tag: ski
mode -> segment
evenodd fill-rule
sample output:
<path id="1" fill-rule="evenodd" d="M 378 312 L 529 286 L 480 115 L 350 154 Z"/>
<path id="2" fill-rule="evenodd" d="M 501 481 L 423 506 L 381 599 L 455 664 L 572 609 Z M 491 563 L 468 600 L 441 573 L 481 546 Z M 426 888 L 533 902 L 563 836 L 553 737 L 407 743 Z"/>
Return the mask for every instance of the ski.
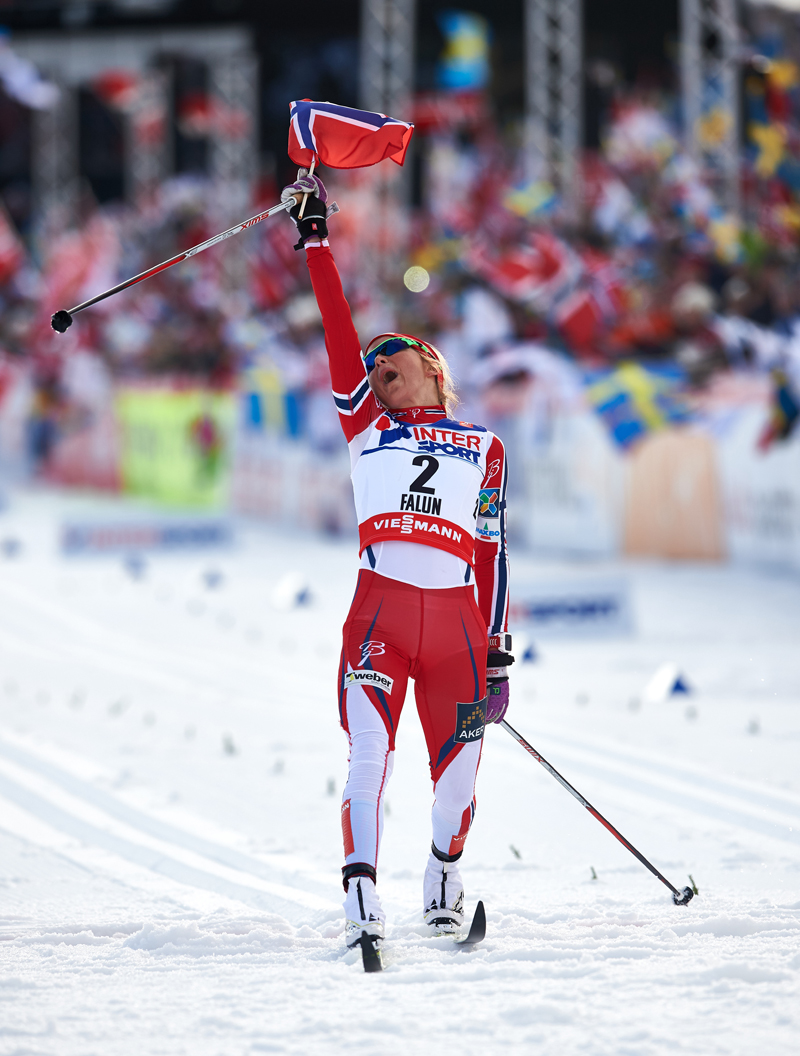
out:
<path id="1" fill-rule="evenodd" d="M 484 905 L 482 901 L 479 901 L 474 914 L 468 934 L 462 939 L 457 939 L 455 944 L 459 946 L 471 946 L 481 942 L 484 938 L 486 933 L 486 918 Z"/>
<path id="2" fill-rule="evenodd" d="M 360 946 L 362 953 L 362 961 L 365 972 L 370 973 L 383 971 L 383 964 L 381 950 L 377 941 L 363 933 L 354 945 Z M 483 902 L 479 900 L 466 937 L 454 939 L 454 945 L 461 947 L 470 947 L 479 943 L 485 938 L 486 930 L 486 921 L 485 908 Z M 441 933 L 443 937 L 449 937 L 451 933 Z"/>
<path id="3" fill-rule="evenodd" d="M 486 933 L 486 922 L 485 909 L 482 901 L 479 900 L 468 933 L 463 938 L 457 937 L 458 933 L 451 931 L 437 931 L 433 933 L 432 938 L 448 938 L 453 940 L 453 944 L 457 946 L 469 946 L 474 945 L 482 941 Z"/>
<path id="4" fill-rule="evenodd" d="M 378 947 L 377 942 L 372 940 L 369 936 L 363 933 L 356 944 L 361 946 L 364 970 L 368 973 L 379 972 L 383 970 L 383 965 L 380 950 Z"/>

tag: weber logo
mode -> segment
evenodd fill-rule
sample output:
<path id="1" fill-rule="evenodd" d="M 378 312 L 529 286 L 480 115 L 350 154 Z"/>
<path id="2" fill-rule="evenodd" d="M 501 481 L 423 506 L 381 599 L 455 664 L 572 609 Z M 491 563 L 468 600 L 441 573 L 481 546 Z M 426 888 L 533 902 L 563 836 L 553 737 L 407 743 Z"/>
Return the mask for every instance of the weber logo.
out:
<path id="1" fill-rule="evenodd" d="M 484 734 L 485 726 L 486 697 L 482 700 L 470 703 L 457 703 L 457 718 L 454 739 L 456 743 L 468 743 L 481 740 Z"/>
<path id="2" fill-rule="evenodd" d="M 356 670 L 348 672 L 345 676 L 345 688 L 358 685 L 369 685 L 382 690 L 390 694 L 393 686 L 393 679 L 377 671 L 371 670 Z"/>

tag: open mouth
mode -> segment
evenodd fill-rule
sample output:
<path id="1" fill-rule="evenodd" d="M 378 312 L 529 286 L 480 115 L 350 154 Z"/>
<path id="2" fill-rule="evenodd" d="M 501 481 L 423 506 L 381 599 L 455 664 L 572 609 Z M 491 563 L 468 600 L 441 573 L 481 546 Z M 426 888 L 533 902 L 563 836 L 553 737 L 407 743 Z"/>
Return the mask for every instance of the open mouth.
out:
<path id="1" fill-rule="evenodd" d="M 382 374 L 381 381 L 386 384 L 390 383 L 395 380 L 398 376 L 397 372 L 393 370 L 389 369 Z"/>

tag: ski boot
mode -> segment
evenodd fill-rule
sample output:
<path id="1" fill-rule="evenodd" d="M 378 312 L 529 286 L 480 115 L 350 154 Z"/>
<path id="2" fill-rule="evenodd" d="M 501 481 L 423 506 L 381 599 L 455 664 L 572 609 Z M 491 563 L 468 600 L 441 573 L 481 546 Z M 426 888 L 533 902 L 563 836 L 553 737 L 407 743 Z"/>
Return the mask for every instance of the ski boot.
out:
<path id="1" fill-rule="evenodd" d="M 385 934 L 385 916 L 378 897 L 373 879 L 365 875 L 358 875 L 346 880 L 346 897 L 344 903 L 346 921 L 345 926 L 345 940 L 348 947 L 360 945 L 362 936 L 366 936 L 375 944 L 381 943 Z"/>
<path id="2" fill-rule="evenodd" d="M 423 880 L 424 914 L 423 921 L 440 933 L 456 933 L 464 921 L 464 896 L 463 885 L 457 863 L 458 856 L 444 856 L 432 844 L 432 851 L 429 857 Z"/>

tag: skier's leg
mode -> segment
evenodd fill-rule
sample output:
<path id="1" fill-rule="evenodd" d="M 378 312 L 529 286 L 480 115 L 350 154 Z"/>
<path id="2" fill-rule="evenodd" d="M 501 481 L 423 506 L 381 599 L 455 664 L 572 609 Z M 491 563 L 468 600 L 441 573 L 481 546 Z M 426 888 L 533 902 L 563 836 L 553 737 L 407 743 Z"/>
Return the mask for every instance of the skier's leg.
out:
<path id="1" fill-rule="evenodd" d="M 392 771 L 394 752 L 389 749 L 389 737 L 385 727 L 363 687 L 358 686 L 349 688 L 346 695 L 345 712 L 350 749 L 348 775 L 343 795 L 341 816 L 345 859 L 343 878 L 346 895 L 344 904 L 346 921 L 345 938 L 347 945 L 352 946 L 366 933 L 372 940 L 384 938 L 385 916 L 376 891 L 378 857 L 383 827 L 383 804 L 385 788 Z"/>
<path id="2" fill-rule="evenodd" d="M 346 867 L 359 863 L 376 868 L 383 827 L 383 802 L 385 790 L 393 768 L 394 751 L 390 749 L 389 736 L 386 727 L 374 705 L 362 687 L 354 686 L 348 690 L 345 705 L 345 719 L 350 747 L 348 775 L 342 798 L 342 826 Z"/>
<path id="3" fill-rule="evenodd" d="M 474 792 L 482 745 L 482 740 L 476 743 L 463 746 L 444 768 L 434 785 L 435 799 L 431 812 L 433 844 L 442 855 L 456 861 L 461 854 L 475 815 L 476 803 Z"/>
<path id="4" fill-rule="evenodd" d="M 343 878 L 346 893 L 346 940 L 351 945 L 365 933 L 381 938 L 384 916 L 375 892 L 376 872 L 383 825 L 383 803 L 386 786 L 393 768 L 394 736 L 404 701 L 410 662 L 404 640 L 414 608 L 404 590 L 398 594 L 392 581 L 362 573 L 354 602 L 344 628 L 342 657 L 339 675 L 340 720 L 348 736 L 350 748 L 348 777 L 342 799 L 342 825 L 345 859 Z"/>
<path id="5" fill-rule="evenodd" d="M 430 592 L 425 593 L 425 620 L 437 629 L 425 638 L 426 645 L 412 674 L 415 678 L 417 704 L 427 741 L 435 796 L 432 812 L 432 848 L 424 879 L 425 920 L 441 927 L 449 921 L 459 925 L 463 920 L 463 889 L 457 863 L 475 814 L 475 780 L 480 759 L 485 721 L 485 674 L 487 643 L 486 632 L 472 594 L 465 591 Z"/>

